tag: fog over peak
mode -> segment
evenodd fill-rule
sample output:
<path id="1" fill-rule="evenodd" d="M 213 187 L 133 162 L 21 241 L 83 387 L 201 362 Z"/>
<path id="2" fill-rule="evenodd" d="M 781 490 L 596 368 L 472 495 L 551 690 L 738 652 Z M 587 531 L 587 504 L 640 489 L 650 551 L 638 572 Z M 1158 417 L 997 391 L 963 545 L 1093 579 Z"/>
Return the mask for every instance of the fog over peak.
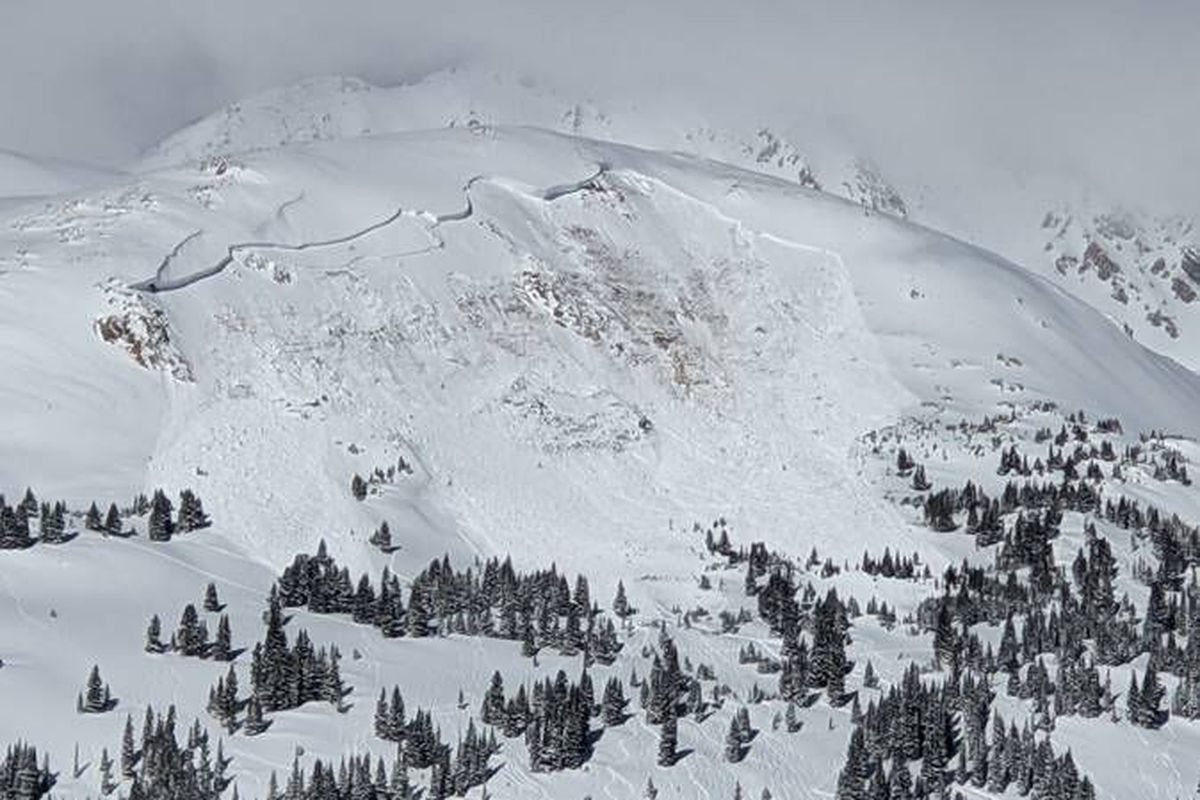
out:
<path id="1" fill-rule="evenodd" d="M 655 3 L 450 0 L 433 4 L 356 0 L 334 4 L 309 0 L 167 4 L 150 0 L 114 0 L 101 4 L 8 0 L 1 29 L 0 148 L 119 166 L 187 123 L 247 94 L 319 74 L 357 75 L 381 85 L 405 81 L 454 64 L 493 68 L 590 99 L 702 108 L 777 125 L 802 146 L 806 135 L 834 133 L 887 165 L 950 181 L 965 163 L 1002 164 L 1019 174 L 1053 171 L 1134 205 L 1196 213 L 1200 208 L 1191 184 L 1200 164 L 1200 91 L 1194 76 L 1200 73 L 1200 6 L 1176 0 L 1142 4 L 1113 2 L 987 3 L 922 0 L 913 3 L 662 0 Z"/>

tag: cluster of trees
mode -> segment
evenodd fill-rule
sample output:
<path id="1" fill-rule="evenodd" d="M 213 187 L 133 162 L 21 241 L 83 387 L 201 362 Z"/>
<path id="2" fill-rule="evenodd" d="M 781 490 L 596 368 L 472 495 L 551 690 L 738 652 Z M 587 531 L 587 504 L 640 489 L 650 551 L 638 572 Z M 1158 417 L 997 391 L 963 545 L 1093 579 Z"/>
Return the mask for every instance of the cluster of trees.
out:
<path id="1" fill-rule="evenodd" d="M 78 713 L 94 714 L 107 712 L 116 706 L 116 701 L 112 696 L 109 686 L 101 677 L 98 665 L 93 665 L 84 688 L 77 696 L 76 708 Z"/>
<path id="2" fill-rule="evenodd" d="M 161 620 L 157 614 L 152 616 L 147 627 L 144 649 L 151 653 L 163 653 L 169 650 L 185 656 L 201 658 L 210 658 L 217 661 L 231 661 L 236 654 L 232 646 L 231 629 L 228 615 L 220 614 L 215 637 L 211 639 L 206 621 L 201 618 L 194 605 L 189 603 L 183 609 L 177 629 L 172 635 L 169 643 L 163 643 Z M 219 609 L 220 605 L 206 599 L 205 610 L 210 612 Z M 215 588 L 212 588 L 211 598 L 215 598 Z"/>
<path id="3" fill-rule="evenodd" d="M 39 542 L 53 544 L 66 542 L 78 535 L 67 526 L 71 515 L 64 502 L 39 502 L 31 489 L 27 489 L 21 501 L 11 507 L 0 494 L 0 549 L 24 549 Z M 191 531 L 206 527 L 211 523 L 199 498 L 189 488 L 181 491 L 178 517 L 174 516 L 173 504 L 160 489 L 155 491 L 152 501 L 139 494 L 128 513 L 140 516 L 149 513 L 147 535 L 152 541 L 167 541 L 175 531 Z M 106 513 L 102 514 L 94 501 L 83 515 L 83 526 L 87 530 L 111 536 L 127 536 L 131 533 L 124 525 L 122 513 L 115 504 L 110 504 Z M 36 519 L 38 523 L 36 538 L 29 522 Z"/>
<path id="4" fill-rule="evenodd" d="M 385 568 L 377 586 L 364 573 L 355 584 L 346 568 L 338 565 L 321 542 L 316 555 L 298 554 L 276 582 L 279 599 L 285 607 L 303 606 L 315 613 L 345 613 L 358 622 L 375 626 L 387 637 L 457 633 L 521 641 L 523 654 L 533 656 L 541 647 L 552 647 L 565 655 L 583 654 L 587 662 L 612 663 L 620 647 L 614 623 L 592 603 L 587 578 L 578 575 L 573 589 L 555 567 L 527 574 L 515 572 L 509 558 L 488 560 L 480 569 L 455 570 L 447 557 L 435 561 L 414 577 L 408 590 L 407 604 L 398 578 Z M 619 615 L 631 613 L 621 587 L 613 610 Z"/>
<path id="5" fill-rule="evenodd" d="M 250 701 L 239 700 L 239 690 L 237 672 L 231 663 L 225 676 L 218 678 L 217 684 L 210 688 L 206 710 L 212 715 L 232 734 L 241 726 L 237 718 L 239 711 L 244 707 L 248 707 Z M 255 711 L 248 711 L 245 727 L 248 735 L 256 735 L 266 730 L 269 725 L 262 719 L 261 704 L 255 702 Z M 256 701 L 256 697 L 250 699 Z"/>
<path id="6" fill-rule="evenodd" d="M 846 760 L 838 778 L 837 793 L 838 800 L 904 800 L 942 796 L 953 784 L 970 785 L 1000 794 L 1012 788 L 1020 795 L 1059 800 L 1090 800 L 1095 794 L 1089 779 L 1079 773 L 1069 752 L 1057 757 L 1047 738 L 1037 739 L 1028 724 L 1020 733 L 1013 723 L 1007 727 L 998 713 L 991 713 L 992 693 L 985 678 L 976 679 L 971 671 L 960 672 L 941 683 L 923 682 L 916 664 L 912 664 L 898 685 L 891 687 L 877 702 L 872 698 L 851 735 Z M 920 768 L 915 778 L 908 764 L 919 761 Z M 990 742 L 986 736 L 990 714 L 993 732 Z"/>
<path id="7" fill-rule="evenodd" d="M 1176 515 L 1167 515 L 1152 505 L 1148 505 L 1144 510 L 1137 501 L 1122 497 L 1116 504 L 1105 502 L 1104 513 L 1106 518 L 1120 527 L 1148 539 L 1159 562 L 1158 577 L 1169 580 L 1181 575 L 1190 567 L 1200 565 L 1200 526 L 1192 526 L 1185 523 Z"/>
<path id="8" fill-rule="evenodd" d="M 1088 513 L 1099 508 L 1101 501 L 1100 491 L 1085 481 L 1065 481 L 1060 484 L 1025 481 L 1019 485 L 1009 481 L 1000 498 L 991 498 L 973 482 L 968 481 L 961 490 L 947 488 L 928 494 L 923 501 L 924 522 L 933 530 L 944 533 L 956 531 L 962 526 L 957 515 L 966 512 L 966 533 L 975 536 L 978 546 L 986 547 L 1004 540 L 1004 529 L 1001 517 L 1021 509 L 1048 517 L 1051 523 L 1056 526 L 1064 510 Z"/>
<path id="9" fill-rule="evenodd" d="M 440 730 L 434 726 L 431 713 L 419 708 L 411 719 L 407 719 L 402 694 L 397 686 L 389 693 L 382 689 L 376 706 L 374 730 L 377 737 L 400 745 L 405 768 L 433 768 L 430 791 L 434 796 L 463 795 L 472 787 L 483 784 L 493 774 L 488 760 L 500 750 L 494 732 L 482 733 L 471 718 L 464 734 L 453 751 L 442 739 Z"/>
<path id="10" fill-rule="evenodd" d="M 184 489 L 180 494 L 178 515 L 174 516 L 174 506 L 161 489 L 156 489 L 149 503 L 149 514 L 147 526 L 147 537 L 153 541 L 168 541 L 177 533 L 188 532 L 208 527 L 211 523 L 203 508 L 201 500 L 191 489 Z"/>
<path id="11" fill-rule="evenodd" d="M 423 794 L 413 786 L 408 774 L 409 765 L 404 747 L 399 747 L 390 768 L 380 756 L 373 764 L 370 755 L 343 757 L 338 764 L 316 760 L 309 771 L 301 769 L 298 758 L 294 760 L 291 772 L 281 791 L 276 773 L 271 773 L 266 800 L 342 800 L 347 797 L 356 800 L 410 800 L 417 797 L 443 799 L 451 795 L 446 784 L 438 775 L 427 793 Z"/>
<path id="12" fill-rule="evenodd" d="M 359 501 L 365 500 L 371 487 L 392 483 L 398 475 L 412 475 L 413 469 L 401 455 L 398 460 L 396 465 L 391 465 L 385 470 L 376 467 L 365 480 L 358 472 L 353 475 L 350 486 L 352 495 Z"/>
<path id="13" fill-rule="evenodd" d="M 47 794 L 53 787 L 56 781 L 55 775 L 51 771 L 47 760 L 39 761 L 37 748 L 22 741 L 7 746 L 3 760 L 0 760 L 0 796 L 6 800 L 37 800 Z"/>
<path id="14" fill-rule="evenodd" d="M 293 644 L 289 644 L 279 596 L 273 587 L 266 616 L 266 631 L 264 639 L 254 645 L 250 669 L 250 674 L 253 697 L 262 710 L 272 712 L 295 708 L 312 701 L 328 702 L 343 711 L 343 699 L 349 693 L 340 675 L 340 653 L 336 647 L 316 649 L 306 631 L 300 629 Z"/>
<path id="15" fill-rule="evenodd" d="M 1131 669 L 1130 685 L 1126 695 L 1127 718 L 1134 725 L 1145 728 L 1156 728 L 1164 724 L 1169 714 L 1162 706 L 1165 691 L 1152 664 L 1145 670 L 1141 684 L 1138 683 L 1136 672 Z"/>
<path id="16" fill-rule="evenodd" d="M 534 684 L 530 705 L 530 712 L 525 728 L 525 739 L 529 752 L 530 766 L 533 771 L 551 771 L 581 767 L 591 755 L 592 747 L 590 720 L 595 712 L 592 681 L 585 671 L 578 684 L 570 681 L 561 669 L 553 681 L 549 678 Z"/>
<path id="17" fill-rule="evenodd" d="M 905 557 L 898 554 L 894 556 L 886 546 L 882 557 L 874 558 L 865 550 L 860 566 L 862 571 L 874 576 L 912 580 L 919 576 L 930 577 L 927 565 L 923 574 L 917 570 L 922 565 L 919 555 L 915 552 L 909 557 Z"/>
<path id="18" fill-rule="evenodd" d="M 500 751 L 494 732 L 483 733 L 475 724 L 474 719 L 469 719 L 466 729 L 454 749 L 442 741 L 440 730 L 434 726 L 431 714 L 419 708 L 411 720 L 405 721 L 402 700 L 397 689 L 393 689 L 391 703 L 386 703 L 383 693 L 376 711 L 375 730 L 377 737 L 397 743 L 405 774 L 408 768 L 432 770 L 429 793 L 433 797 L 464 796 L 472 787 L 484 784 L 494 772 L 489 762 L 492 756 Z"/>
<path id="19" fill-rule="evenodd" d="M 846 698 L 844 677 L 854 667 L 847 657 L 845 649 L 848 641 L 849 617 L 847 606 L 841 601 L 835 589 L 829 589 L 824 598 L 802 607 L 786 591 L 791 582 L 774 571 L 764 594 L 774 585 L 782 588 L 775 590 L 778 599 L 768 606 L 760 601 L 760 613 L 772 628 L 779 631 L 782 639 L 781 651 L 782 661 L 778 684 L 780 697 L 790 702 L 807 701 L 811 690 L 825 689 L 834 704 L 841 704 Z M 811 631 L 811 646 L 800 636 L 802 628 Z"/>
<path id="20" fill-rule="evenodd" d="M 750 722 L 748 710 L 743 706 L 738 709 L 731 718 L 730 725 L 725 739 L 724 752 L 725 759 L 731 763 L 740 762 L 747 754 L 749 745 L 755 734 Z"/>
<path id="21" fill-rule="evenodd" d="M 232 760 L 224 755 L 222 743 L 218 742 L 214 753 L 211 748 L 209 734 L 197 721 L 188 729 L 185 740 L 181 744 L 176 732 L 176 711 L 172 704 L 165 714 L 158 715 L 151 706 L 146 709 L 139 745 L 134 733 L 132 719 L 127 717 L 123 735 L 118 766 L 120 778 L 130 783 L 124 796 L 131 800 L 218 800 L 231 783 L 227 773 Z M 111 794 L 119 785 L 112 773 L 113 763 L 106 748 L 101 757 L 101 794 Z"/>
<path id="22" fill-rule="evenodd" d="M 369 539 L 370 543 L 385 553 L 390 553 L 398 549 L 393 543 L 392 537 L 388 523 L 385 520 L 372 534 Z"/>

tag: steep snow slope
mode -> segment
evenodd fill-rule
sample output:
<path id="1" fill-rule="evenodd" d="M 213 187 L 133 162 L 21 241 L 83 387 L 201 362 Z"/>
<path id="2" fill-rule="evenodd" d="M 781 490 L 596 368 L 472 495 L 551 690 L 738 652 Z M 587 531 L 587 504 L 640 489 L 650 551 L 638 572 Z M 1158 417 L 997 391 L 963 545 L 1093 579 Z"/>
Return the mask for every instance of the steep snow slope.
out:
<path id="1" fill-rule="evenodd" d="M 482 549 L 541 548 L 559 526 L 564 502 L 602 529 L 654 528 L 736 506 L 767 536 L 829 528 L 844 508 L 867 514 L 845 455 L 860 432 L 927 402 L 964 415 L 1043 398 L 1119 416 L 1136 429 L 1185 425 L 1198 398 L 1196 377 L 1134 344 L 1085 306 L 1009 263 L 849 204 L 724 166 L 521 129 L 494 129 L 485 134 L 449 131 L 374 138 L 249 155 L 217 174 L 178 169 L 147 177 L 160 253 L 174 253 L 159 272 L 143 257 L 140 275 L 123 274 L 187 288 L 150 297 L 165 309 L 173 341 L 195 384 L 172 384 L 176 398 L 152 456 L 150 476 L 170 484 L 193 480 L 223 518 L 244 519 L 248 544 L 276 562 L 354 513 L 341 498 L 351 475 L 404 458 L 422 464 L 431 487 Z M 591 176 L 603 164 L 600 177 L 548 201 L 542 190 Z M 279 521 L 293 534 L 260 541 L 252 532 Z M 586 561 L 593 555 L 573 543 L 564 556 Z M 811 502 L 814 482 L 830 493 L 830 502 Z M 329 243 L 300 251 L 267 244 Z M 721 478 L 721 464 L 731 465 L 739 481 Z M 263 486 L 261 502 L 238 489 Z"/>
<path id="2" fill-rule="evenodd" d="M 1160 427 L 1195 436 L 1200 377 L 1132 341 L 1094 309 L 1021 267 L 940 234 L 788 182 L 714 162 L 520 127 L 474 126 L 316 142 L 162 166 L 119 188 L 25 205 L 6 213 L 0 251 L 14 266 L 0 278 L 5 453 L 0 478 L 10 497 L 28 483 L 76 508 L 158 486 L 196 488 L 218 524 L 215 530 L 165 547 L 84 537 L 63 547 L 4 554 L 0 690 L 22 701 L 0 726 L 0 741 L 23 736 L 48 744 L 63 765 L 77 739 L 94 760 L 98 741 L 115 743 L 123 720 L 112 715 L 76 725 L 72 699 L 91 661 L 100 660 L 123 704 L 174 698 L 191 718 L 223 666 L 140 652 L 145 617 L 156 611 L 167 621 L 212 578 L 230 600 L 237 640 L 251 642 L 272 573 L 323 536 L 354 570 L 390 563 L 405 578 L 445 551 L 457 561 L 507 553 L 527 569 L 554 562 L 592 577 L 595 595 L 606 600 L 624 577 L 645 624 L 703 600 L 696 580 L 708 562 L 690 524 L 726 515 L 744 539 L 853 562 L 865 550 L 918 551 L 934 571 L 973 553 L 970 539 L 933 535 L 887 498 L 863 435 L 917 418 L 935 428 L 1050 402 L 1121 418 L 1129 432 Z M 269 769 L 287 769 L 294 743 L 323 758 L 382 744 L 368 741 L 372 701 L 379 688 L 400 681 L 452 731 L 463 721 L 453 697 L 461 684 L 473 709 L 494 667 L 518 679 L 568 663 L 550 656 L 534 667 L 508 643 L 459 640 L 384 642 L 370 629 L 303 614 L 315 637 L 361 653 L 344 667 L 354 688 L 349 716 L 309 709 L 282 715 L 269 736 L 231 742 L 242 791 L 261 793 Z M 830 765 L 844 753 L 849 710 L 808 708 L 802 743 L 769 730 L 770 706 L 754 707 L 762 747 L 735 769 L 719 760 L 727 718 L 681 727 L 684 744 L 697 750 L 673 771 L 653 771 L 654 729 L 637 722 L 605 739 L 588 771 L 536 776 L 512 755 L 492 791 L 499 797 L 637 796 L 647 773 L 672 797 L 702 788 L 729 797 L 734 780 L 784 796 L 827 796 L 834 786 Z M 1196 732 L 1173 725 L 1167 757 L 1184 768 L 1148 788 L 1122 779 L 1085 735 L 1066 733 L 1108 797 L 1172 796 L 1195 782 L 1184 766 Z M 927 659 L 928 641 L 864 621 L 854 629 L 857 650 L 894 681 L 909 657 Z M 742 639 L 680 629 L 681 650 L 729 665 Z M 413 467 L 360 503 L 349 495 L 350 478 L 402 459 Z M 868 589 L 909 610 L 931 585 L 900 583 Z M 1162 737 L 1135 747 L 1127 725 L 1115 737 L 1152 776 Z M 401 549 L 385 559 L 364 540 L 386 518 Z M 737 610 L 739 573 L 728 573 L 712 607 Z M 654 631 L 641 627 L 613 672 L 625 672 Z M 96 786 L 92 772 L 62 789 L 82 795 Z M 726 675 L 744 698 L 754 676 Z M 967 473 L 952 462 L 941 477 L 960 483 Z M 767 631 L 749 627 L 745 637 L 768 643 Z M 96 626 L 95 606 L 113 624 Z"/>
<path id="3" fill-rule="evenodd" d="M 801 133 L 769 115 L 749 120 L 718 108 L 678 108 L 669 101 L 641 108 L 611 97 L 592 98 L 482 70 L 458 69 L 433 73 L 410 84 L 383 89 L 353 78 L 314 79 L 238 102 L 167 139 L 144 162 L 151 167 L 312 141 L 335 140 L 440 127 L 479 129 L 506 124 L 534 125 L 577 135 L 709 157 L 820 189 L 876 210 L 918 221 L 998 253 L 1055 281 L 1100 310 L 1136 339 L 1194 369 L 1200 367 L 1200 346 L 1193 332 L 1200 282 L 1200 251 L 1193 221 L 1159 210 L 1131 210 L 1080 178 L 984 160 L 949 164 L 941 175 L 915 174 L 907 163 L 884 161 L 816 122 Z"/>

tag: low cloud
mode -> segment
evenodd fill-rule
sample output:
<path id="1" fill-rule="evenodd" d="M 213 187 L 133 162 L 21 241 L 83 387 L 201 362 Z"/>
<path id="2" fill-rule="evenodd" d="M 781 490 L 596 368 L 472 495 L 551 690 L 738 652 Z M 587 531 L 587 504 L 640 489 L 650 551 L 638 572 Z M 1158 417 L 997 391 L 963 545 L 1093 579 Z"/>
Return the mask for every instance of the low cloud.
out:
<path id="1" fill-rule="evenodd" d="M 396 0 L 272 0 L 165 3 L 160 0 L 109 0 L 99 3 L 6 0 L 0 29 L 0 148 L 112 164 L 124 163 L 182 125 L 251 92 L 318 74 L 352 74 L 383 84 L 409 80 L 444 66 L 468 62 L 512 71 L 587 97 L 714 110 L 780 125 L 801 139 L 808 132 L 834 130 L 885 162 L 935 174 L 981 159 L 1020 170 L 1069 172 L 1135 203 L 1200 212 L 1192 183 L 1200 167 L 1200 47 L 1200 5 L 1170 0 L 1139 4 L 1090 1 L 983 3 L 958 0 L 914 0 L 906 3 L 671 0 L 628 2 L 446 0 L 424 5 Z"/>

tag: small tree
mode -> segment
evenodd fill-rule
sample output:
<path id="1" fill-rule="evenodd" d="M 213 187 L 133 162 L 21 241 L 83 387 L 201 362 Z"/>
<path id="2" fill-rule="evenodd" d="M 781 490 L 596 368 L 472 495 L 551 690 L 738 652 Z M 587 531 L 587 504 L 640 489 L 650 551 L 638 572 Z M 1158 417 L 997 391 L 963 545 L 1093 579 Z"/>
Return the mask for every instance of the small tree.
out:
<path id="1" fill-rule="evenodd" d="M 175 526 L 172 517 L 173 507 L 171 502 L 159 488 L 154 494 L 151 504 L 147 532 L 149 539 L 153 541 L 169 541 L 174 532 Z"/>
<path id="2" fill-rule="evenodd" d="M 677 741 L 678 737 L 677 724 L 677 714 L 674 703 L 668 703 L 665 709 L 661 727 L 657 762 L 660 766 L 667 767 L 673 766 L 677 757 Z"/>
<path id="3" fill-rule="evenodd" d="M 223 607 L 220 602 L 217 590 L 214 583 L 210 582 L 206 588 L 203 606 L 205 611 L 210 612 L 219 612 Z"/>
<path id="4" fill-rule="evenodd" d="M 77 697 L 77 710 L 81 713 L 102 713 L 108 710 L 114 705 L 108 685 L 101 678 L 98 665 L 94 665 L 89 675 L 84 692 Z"/>
<path id="5" fill-rule="evenodd" d="M 730 726 L 726 737 L 724 754 L 727 761 L 731 763 L 739 763 L 743 758 L 745 753 L 743 745 L 743 738 L 737 715 L 731 719 Z"/>
<path id="6" fill-rule="evenodd" d="M 622 581 L 619 581 L 612 607 L 613 612 L 623 620 L 632 615 L 636 610 L 629 605 L 626 595 L 625 588 Z"/>
<path id="7" fill-rule="evenodd" d="M 166 646 L 161 640 L 161 621 L 156 613 L 151 618 L 146 631 L 145 651 L 151 653 L 161 653 L 166 650 Z"/>
<path id="8" fill-rule="evenodd" d="M 190 489 L 183 489 L 180 494 L 180 503 L 178 515 L 178 529 L 183 532 L 192 531 L 207 527 L 211 524 L 210 519 L 204 511 L 200 498 Z"/>
<path id="9" fill-rule="evenodd" d="M 87 530 L 94 531 L 102 531 L 103 527 L 100 511 L 96 503 L 92 502 L 85 515 L 84 525 Z"/>
<path id="10" fill-rule="evenodd" d="M 115 503 L 111 503 L 105 516 L 103 527 L 103 531 L 106 535 L 119 536 L 123 534 L 123 527 L 120 513 Z"/>

